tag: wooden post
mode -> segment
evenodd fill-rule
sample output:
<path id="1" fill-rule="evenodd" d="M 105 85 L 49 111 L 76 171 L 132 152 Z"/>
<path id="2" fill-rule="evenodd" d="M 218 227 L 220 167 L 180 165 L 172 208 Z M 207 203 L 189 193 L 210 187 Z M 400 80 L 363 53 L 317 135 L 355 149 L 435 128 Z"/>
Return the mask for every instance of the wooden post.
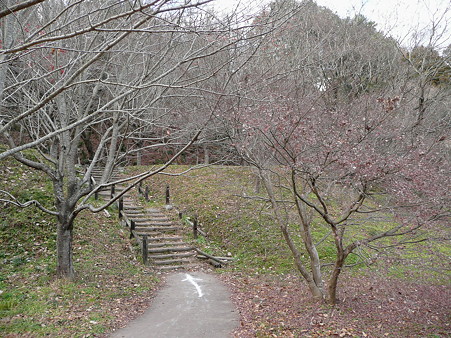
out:
<path id="1" fill-rule="evenodd" d="M 193 231 L 194 239 L 197 239 L 198 237 L 198 220 L 197 216 L 198 215 L 194 216 L 193 223 Z"/>
<path id="2" fill-rule="evenodd" d="M 144 193 L 145 200 L 148 202 L 149 200 L 149 187 L 146 185 Z"/>
<path id="3" fill-rule="evenodd" d="M 170 189 L 168 184 L 166 187 L 166 205 L 169 205 L 170 203 Z"/>
<path id="4" fill-rule="evenodd" d="M 120 220 L 122 218 L 123 202 L 123 198 L 122 196 L 119 200 L 118 205 L 119 214 L 118 215 Z"/>
<path id="5" fill-rule="evenodd" d="M 147 265 L 148 257 L 148 242 L 147 235 L 143 235 L 142 253 L 143 257 L 143 261 L 144 265 Z"/>
<path id="6" fill-rule="evenodd" d="M 142 193 L 142 181 L 140 181 L 138 185 L 138 191 L 141 195 Z"/>
<path id="7" fill-rule="evenodd" d="M 115 187 L 114 183 L 111 187 L 111 198 L 113 198 L 115 194 Z"/>
<path id="8" fill-rule="evenodd" d="M 133 238 L 134 234 L 133 236 L 133 232 L 135 229 L 135 222 L 134 220 L 130 220 L 130 239 Z"/>
<path id="9" fill-rule="evenodd" d="M 98 190 L 96 190 L 94 194 L 95 201 L 96 200 L 98 200 Z"/>

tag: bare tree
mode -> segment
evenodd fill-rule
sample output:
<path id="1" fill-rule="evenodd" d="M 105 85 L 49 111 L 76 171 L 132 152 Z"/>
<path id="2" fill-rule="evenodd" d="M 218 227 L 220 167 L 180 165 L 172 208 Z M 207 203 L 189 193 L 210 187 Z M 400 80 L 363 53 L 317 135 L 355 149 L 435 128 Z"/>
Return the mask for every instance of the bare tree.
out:
<path id="1" fill-rule="evenodd" d="M 227 82 L 234 73 L 226 72 L 227 65 L 234 61 L 232 57 L 219 56 L 238 46 L 252 27 L 239 24 L 234 30 L 238 39 L 230 39 L 231 29 L 202 7 L 210 1 L 189 1 L 185 2 L 158 0 L 148 2 L 124 1 L 47 1 L 26 2 L 22 8 L 10 3 L 1 9 L 3 37 L 15 37 L 2 45 L 0 80 L 2 84 L 2 110 L 0 120 L 0 132 L 10 148 L 0 153 L 0 159 L 10 156 L 22 163 L 45 174 L 52 181 L 55 200 L 54 206 L 43 205 L 38 201 L 19 201 L 6 191 L 2 191 L 1 200 L 22 207 L 34 205 L 58 219 L 57 244 L 58 276 L 70 278 L 74 276 L 72 253 L 73 221 L 82 210 L 101 211 L 116 200 L 120 195 L 100 207 L 93 207 L 89 198 L 96 192 L 115 182 L 109 182 L 113 169 L 131 154 L 171 144 L 179 148 L 160 168 L 118 181 L 130 183 L 123 194 L 140 181 L 163 170 L 190 146 L 199 140 L 199 136 L 218 107 L 215 101 L 219 101 L 224 94 L 226 87 L 211 87 L 212 78 L 220 76 Z M 194 112 L 204 117 L 189 125 L 171 125 L 174 115 L 179 119 L 189 119 Z M 101 181 L 92 186 L 91 177 L 94 168 L 100 168 L 103 172 Z M 34 148 L 38 153 L 31 157 L 22 151 Z"/>

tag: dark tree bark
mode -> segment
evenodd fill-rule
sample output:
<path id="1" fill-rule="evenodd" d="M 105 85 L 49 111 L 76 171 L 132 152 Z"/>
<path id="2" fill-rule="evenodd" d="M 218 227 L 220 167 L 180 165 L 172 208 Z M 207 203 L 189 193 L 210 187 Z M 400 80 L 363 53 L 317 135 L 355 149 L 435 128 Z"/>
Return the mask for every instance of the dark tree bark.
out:
<path id="1" fill-rule="evenodd" d="M 73 234 L 72 225 L 69 223 L 63 223 L 58 225 L 57 238 L 57 274 L 59 278 L 73 279 L 75 275 L 75 272 L 73 264 L 73 253 L 72 249 L 73 241 Z"/>

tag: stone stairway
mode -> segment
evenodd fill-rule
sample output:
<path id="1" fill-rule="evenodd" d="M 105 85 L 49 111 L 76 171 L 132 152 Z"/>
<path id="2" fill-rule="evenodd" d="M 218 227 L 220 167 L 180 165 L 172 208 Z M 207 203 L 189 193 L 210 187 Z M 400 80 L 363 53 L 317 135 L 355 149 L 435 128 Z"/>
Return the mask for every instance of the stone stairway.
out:
<path id="1" fill-rule="evenodd" d="M 100 191 L 99 190 L 98 196 L 102 197 L 104 199 L 110 199 L 111 197 L 111 187 L 107 187 Z M 95 168 L 92 172 L 92 176 L 96 182 L 98 185 L 100 181 L 102 176 L 102 170 L 100 169 Z M 107 181 L 110 182 L 120 179 L 120 176 L 121 172 L 119 169 L 115 169 L 112 174 L 110 180 Z M 117 184 L 114 188 L 116 194 L 117 193 L 121 192 L 124 188 L 124 186 L 118 185 Z"/>
<path id="2" fill-rule="evenodd" d="M 138 241 L 142 241 L 145 235 L 147 239 L 148 264 L 161 271 L 189 268 L 194 266 L 196 253 L 193 247 L 186 243 L 181 235 L 183 228 L 172 221 L 163 210 L 152 208 L 129 208 L 124 202 L 124 213 L 129 220 L 133 220 L 135 224 L 134 234 Z"/>
<path id="3" fill-rule="evenodd" d="M 122 224 L 130 228 L 132 220 L 134 224 L 133 234 L 137 241 L 142 245 L 145 235 L 147 240 L 148 264 L 157 270 L 162 271 L 193 268 L 196 264 L 196 252 L 194 248 L 186 243 L 181 235 L 183 233 L 183 229 L 180 224 L 174 223 L 167 214 L 166 209 L 146 208 L 142 206 L 133 198 L 133 194 L 127 193 L 124 197 L 123 201 Z M 111 190 L 109 189 L 98 193 L 102 198 L 107 199 L 111 198 Z M 101 171 L 96 169 L 93 173 L 94 178 L 98 183 L 100 180 Z M 120 177 L 120 172 L 116 171 L 112 177 L 111 181 L 116 180 Z M 117 185 L 115 189 L 116 194 L 125 188 Z"/>

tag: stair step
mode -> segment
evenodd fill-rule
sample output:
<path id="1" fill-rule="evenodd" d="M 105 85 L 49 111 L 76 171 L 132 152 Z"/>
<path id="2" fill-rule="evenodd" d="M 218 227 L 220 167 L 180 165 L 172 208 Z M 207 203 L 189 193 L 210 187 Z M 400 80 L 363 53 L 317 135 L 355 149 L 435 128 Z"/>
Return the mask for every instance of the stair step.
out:
<path id="1" fill-rule="evenodd" d="M 157 214 L 157 212 L 153 212 L 147 211 L 147 214 L 151 215 L 153 217 L 159 218 L 163 217 L 167 217 L 167 215 L 163 213 L 158 212 Z"/>
<path id="2" fill-rule="evenodd" d="M 115 184 L 115 191 L 122 191 L 127 187 L 122 185 L 117 184 Z M 110 191 L 111 189 L 111 185 L 107 186 L 105 186 L 100 189 L 103 191 L 105 190 Z M 105 184 L 111 183 L 118 180 L 119 179 L 110 179 L 112 180 L 102 183 Z M 95 178 L 97 184 L 101 183 L 100 182 L 100 177 L 98 180 Z"/>
<path id="3" fill-rule="evenodd" d="M 161 210 L 159 209 L 151 208 L 147 208 L 146 211 L 148 211 L 150 213 L 156 213 L 161 214 Z"/>
<path id="4" fill-rule="evenodd" d="M 102 198 L 106 198 L 105 197 L 109 199 L 110 197 L 111 199 L 111 194 L 110 190 L 100 190 L 99 192 L 98 190 L 98 195 L 102 197 Z M 121 192 L 116 190 L 115 194 L 114 194 L 115 196 L 119 193 Z"/>
<path id="5" fill-rule="evenodd" d="M 146 212 L 147 212 L 153 215 L 165 215 L 167 214 L 163 211 L 159 209 L 150 208 L 146 208 Z"/>
<path id="6" fill-rule="evenodd" d="M 148 221 L 163 222 L 170 222 L 170 220 L 169 218 L 165 216 L 161 217 L 155 217 L 155 216 L 143 213 L 139 214 L 138 213 L 134 213 L 132 214 L 134 218 Z"/>
<path id="7" fill-rule="evenodd" d="M 194 263 L 195 252 L 193 247 L 188 245 L 184 240 L 183 236 L 177 235 L 177 231 L 184 230 L 177 222 L 173 222 L 166 212 L 161 208 L 143 207 L 131 195 L 125 194 L 123 201 L 123 212 L 127 219 L 134 220 L 135 226 L 135 234 L 139 236 L 147 236 L 147 245 L 149 257 L 149 265 L 153 265 L 155 270 L 162 271 L 170 271 L 197 266 Z M 99 196 L 108 200 L 111 196 L 111 187 L 107 187 L 99 191 Z M 92 175 L 97 182 L 101 179 L 102 170 L 94 171 Z M 115 194 L 122 192 L 126 186 L 122 184 L 115 185 Z M 115 172 L 109 180 L 109 181 L 120 180 L 119 173 Z"/>
<path id="8" fill-rule="evenodd" d="M 165 247 L 163 248 L 154 248 L 148 249 L 148 252 L 151 253 L 156 253 L 173 252 L 180 252 L 189 251 L 193 250 L 193 247 Z"/>
<path id="9" fill-rule="evenodd" d="M 183 237 L 179 236 L 168 237 L 166 236 L 159 236 L 157 237 L 148 237 L 148 241 L 150 242 L 167 241 L 179 241 L 183 240 Z"/>
<path id="10" fill-rule="evenodd" d="M 124 206 L 123 204 L 124 209 L 123 207 L 124 212 L 129 213 L 133 213 L 137 211 L 140 211 L 141 207 L 137 207 L 124 201 Z"/>
<path id="11" fill-rule="evenodd" d="M 169 246 L 179 245 L 183 245 L 186 243 L 182 242 L 154 242 L 152 243 L 148 243 L 148 248 L 155 248 Z"/>
<path id="12" fill-rule="evenodd" d="M 102 170 L 93 169 L 91 173 L 91 176 L 95 178 L 101 178 L 103 175 L 104 171 Z M 119 171 L 113 171 L 111 175 L 111 177 L 116 177 L 120 175 L 122 173 Z"/>
<path id="13" fill-rule="evenodd" d="M 128 209 L 125 209 L 124 211 L 127 216 L 130 217 L 136 217 L 136 215 L 140 215 L 142 212 L 142 210 L 136 209 L 132 210 Z"/>
<path id="14" fill-rule="evenodd" d="M 194 253 L 192 252 L 185 252 L 183 253 L 179 253 L 161 254 L 157 254 L 149 256 L 149 258 L 156 260 L 161 260 L 169 258 L 179 258 L 194 257 Z"/>
<path id="15" fill-rule="evenodd" d="M 129 216 L 133 218 L 135 220 L 149 220 L 149 215 L 133 213 L 129 214 Z M 127 214 L 129 213 L 127 212 L 126 212 Z"/>
<path id="16" fill-rule="evenodd" d="M 172 226 L 175 224 L 172 222 L 167 222 L 149 221 L 141 221 L 137 220 L 139 221 L 135 221 L 136 225 L 142 227 L 147 226 L 162 226 L 160 227 L 168 226 Z"/>
<path id="17" fill-rule="evenodd" d="M 125 213 L 129 218 L 133 219 L 138 218 L 138 219 L 140 218 L 135 216 L 137 215 L 138 215 L 138 214 L 131 212 L 131 213 L 127 210 L 126 209 Z"/>
<path id="18" fill-rule="evenodd" d="M 166 215 L 157 215 L 149 213 L 146 214 L 146 215 L 149 219 L 153 219 L 158 221 L 165 220 L 169 220 L 170 218 Z"/>
<path id="19" fill-rule="evenodd" d="M 177 225 L 170 221 L 161 221 L 149 219 L 139 218 L 137 218 L 133 216 L 129 216 L 130 219 L 134 220 L 136 225 L 139 226 L 143 227 L 144 226 L 174 226 Z"/>
<path id="20" fill-rule="evenodd" d="M 144 214 L 148 216 L 146 217 L 149 217 L 153 219 L 168 219 L 168 216 L 163 214 L 158 214 L 146 213 L 148 214 Z"/>
<path id="21" fill-rule="evenodd" d="M 174 226 L 172 227 L 168 226 L 164 226 L 158 227 L 159 226 L 155 226 L 153 227 L 135 227 L 135 230 L 138 234 L 139 235 L 143 234 L 148 235 L 149 232 L 167 232 L 180 230 L 183 228 Z"/>

